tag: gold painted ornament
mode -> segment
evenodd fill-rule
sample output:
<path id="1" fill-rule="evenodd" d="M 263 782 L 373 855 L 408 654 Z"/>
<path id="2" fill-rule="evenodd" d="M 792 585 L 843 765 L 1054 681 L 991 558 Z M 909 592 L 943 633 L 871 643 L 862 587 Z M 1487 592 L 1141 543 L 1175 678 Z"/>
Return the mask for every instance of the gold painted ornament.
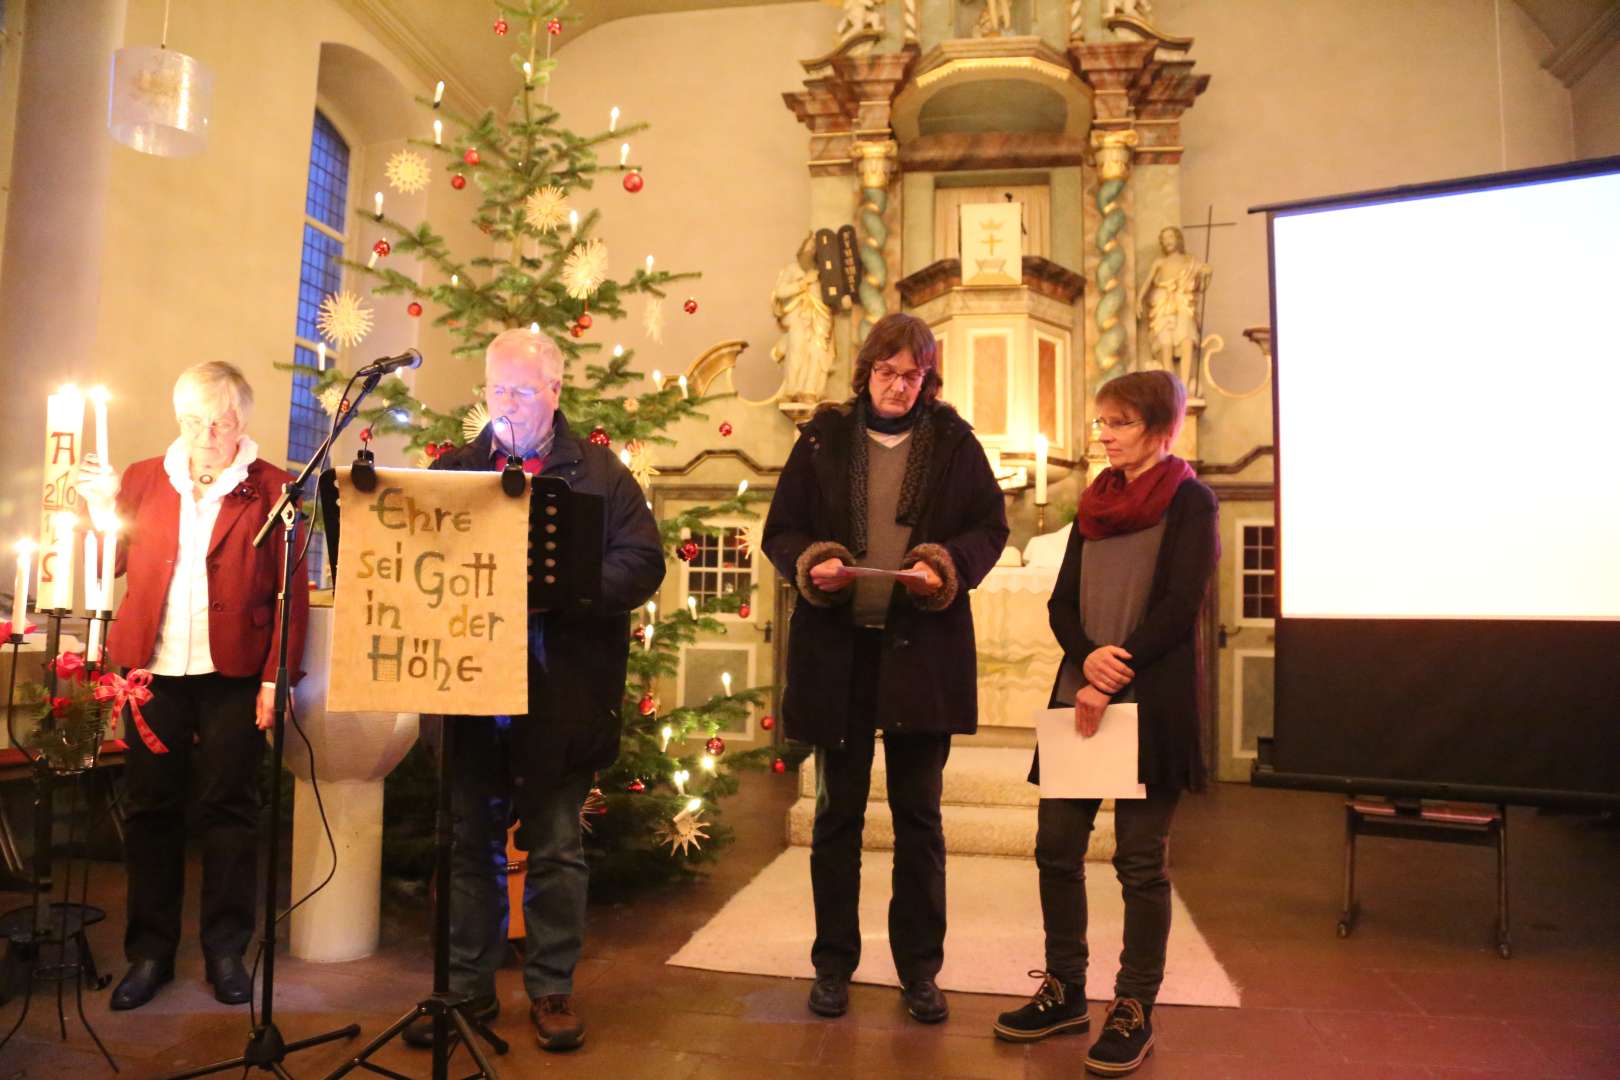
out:
<path id="1" fill-rule="evenodd" d="M 661 823 L 655 833 L 656 843 L 669 843 L 671 856 L 675 855 L 678 849 L 680 854 L 687 855 L 691 848 L 701 849 L 701 840 L 710 838 L 705 829 L 709 823 L 702 817 L 701 813 L 683 810 L 667 823 Z"/>
<path id="2" fill-rule="evenodd" d="M 403 194 L 409 195 L 426 188 L 431 180 L 431 169 L 426 158 L 414 151 L 403 148 L 392 155 L 385 166 L 385 174 L 388 181 L 395 190 Z"/>
<path id="3" fill-rule="evenodd" d="M 524 201 L 524 211 L 525 219 L 530 226 L 540 232 L 553 232 L 568 218 L 568 209 L 564 192 L 555 186 L 546 186 L 529 194 Z"/>
<path id="4" fill-rule="evenodd" d="M 317 319 L 317 325 L 323 336 L 334 344 L 344 348 L 355 346 L 372 330 L 374 317 L 371 309 L 365 306 L 358 296 L 345 290 L 328 296 L 323 299 Z"/>
<path id="5" fill-rule="evenodd" d="M 565 260 L 561 276 L 568 295 L 574 299 L 587 300 L 605 280 L 608 256 L 605 244 L 599 239 L 593 238 L 575 246 Z"/>

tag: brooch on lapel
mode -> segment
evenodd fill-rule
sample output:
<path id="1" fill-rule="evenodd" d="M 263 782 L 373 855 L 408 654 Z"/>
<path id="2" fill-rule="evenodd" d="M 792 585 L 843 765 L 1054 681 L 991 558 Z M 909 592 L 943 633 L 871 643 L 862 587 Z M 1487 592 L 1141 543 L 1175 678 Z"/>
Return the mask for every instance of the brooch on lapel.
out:
<path id="1" fill-rule="evenodd" d="M 255 497 L 255 490 L 251 484 L 244 482 L 233 490 L 232 495 L 239 498 L 251 500 Z"/>

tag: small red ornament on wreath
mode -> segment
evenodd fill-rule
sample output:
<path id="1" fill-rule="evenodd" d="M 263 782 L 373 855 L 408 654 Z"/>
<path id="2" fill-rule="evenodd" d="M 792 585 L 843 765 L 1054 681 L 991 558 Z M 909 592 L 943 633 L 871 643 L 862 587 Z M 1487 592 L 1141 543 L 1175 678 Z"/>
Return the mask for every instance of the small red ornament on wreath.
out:
<path id="1" fill-rule="evenodd" d="M 698 309 L 698 302 L 693 298 L 687 298 L 683 304 L 683 310 L 688 314 L 695 314 Z"/>
<path id="2" fill-rule="evenodd" d="M 590 329 L 593 324 L 592 316 L 587 312 L 583 312 L 576 318 L 576 324 L 585 329 Z"/>
<path id="3" fill-rule="evenodd" d="M 751 613 L 751 606 L 746 602 L 742 602 L 739 607 L 738 612 L 739 617 L 745 619 L 749 617 Z"/>
<path id="4" fill-rule="evenodd" d="M 774 716 L 767 714 L 761 718 L 761 728 L 768 731 L 773 729 L 775 725 L 775 721 Z"/>
<path id="5" fill-rule="evenodd" d="M 776 774 L 784 774 L 786 770 L 786 763 L 782 758 L 778 757 L 773 761 L 772 768 Z"/>
<path id="6" fill-rule="evenodd" d="M 464 163 L 470 166 L 475 166 L 479 164 L 480 160 L 480 156 L 478 150 L 474 147 L 470 147 L 463 153 L 463 159 Z"/>
<path id="7" fill-rule="evenodd" d="M 452 187 L 457 190 L 463 189 L 466 184 L 466 179 L 464 175 L 460 174 L 451 174 L 450 181 Z"/>
<path id="8" fill-rule="evenodd" d="M 639 193 L 644 188 L 644 179 L 639 171 L 631 171 L 626 174 L 622 182 L 623 187 L 626 192 L 633 194 Z"/>
<path id="9" fill-rule="evenodd" d="M 389 242 L 385 237 L 376 241 L 373 246 L 373 250 L 376 255 L 380 257 L 387 257 L 391 251 L 391 246 Z"/>
<path id="10" fill-rule="evenodd" d="M 423 312 L 423 306 L 418 302 L 413 301 L 407 305 L 407 313 L 412 317 L 420 317 Z"/>
<path id="11" fill-rule="evenodd" d="M 569 326 L 570 335 L 575 338 L 581 338 L 585 331 L 585 327 L 576 322 Z"/>
<path id="12" fill-rule="evenodd" d="M 733 426 L 728 422 L 722 422 L 718 427 L 719 434 L 723 437 L 730 437 L 733 433 Z"/>
<path id="13" fill-rule="evenodd" d="M 509 25 L 507 21 L 504 17 L 498 17 L 493 24 L 493 31 L 498 36 L 506 36 L 509 31 Z"/>

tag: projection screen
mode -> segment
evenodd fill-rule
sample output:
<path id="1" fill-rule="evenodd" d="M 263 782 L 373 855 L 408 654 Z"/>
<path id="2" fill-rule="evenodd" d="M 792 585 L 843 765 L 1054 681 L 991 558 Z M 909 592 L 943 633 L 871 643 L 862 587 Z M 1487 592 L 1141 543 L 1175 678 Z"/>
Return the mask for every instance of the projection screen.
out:
<path id="1" fill-rule="evenodd" d="M 1532 803 L 1620 804 L 1620 318 L 1620 158 L 1267 207 L 1271 255 L 1278 519 L 1277 730 L 1255 780 L 1316 780 L 1300 786 Z"/>

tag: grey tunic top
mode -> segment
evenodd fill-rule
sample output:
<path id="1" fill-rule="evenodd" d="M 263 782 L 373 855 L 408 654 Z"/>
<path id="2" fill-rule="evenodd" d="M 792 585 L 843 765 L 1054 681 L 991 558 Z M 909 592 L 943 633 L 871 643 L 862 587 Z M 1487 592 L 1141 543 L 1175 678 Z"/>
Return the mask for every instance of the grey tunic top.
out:
<path id="1" fill-rule="evenodd" d="M 895 520 L 906 461 L 910 448 L 909 437 L 892 448 L 868 436 L 868 517 L 867 528 L 868 548 L 856 565 L 885 570 L 897 570 L 907 548 L 912 526 L 900 524 Z M 860 578 L 854 584 L 853 616 L 857 626 L 883 628 L 895 584 L 892 580 L 879 578 Z"/>
<path id="2" fill-rule="evenodd" d="M 1083 629 L 1087 638 L 1099 645 L 1119 645 L 1138 627 L 1145 615 L 1154 572 L 1165 529 L 1163 519 L 1149 528 L 1100 540 L 1086 540 L 1082 546 L 1079 604 Z M 1065 664 L 1061 692 L 1070 698 L 1087 683 L 1083 673 L 1071 664 Z M 1135 700 L 1133 691 L 1128 687 L 1113 699 L 1116 704 Z"/>

